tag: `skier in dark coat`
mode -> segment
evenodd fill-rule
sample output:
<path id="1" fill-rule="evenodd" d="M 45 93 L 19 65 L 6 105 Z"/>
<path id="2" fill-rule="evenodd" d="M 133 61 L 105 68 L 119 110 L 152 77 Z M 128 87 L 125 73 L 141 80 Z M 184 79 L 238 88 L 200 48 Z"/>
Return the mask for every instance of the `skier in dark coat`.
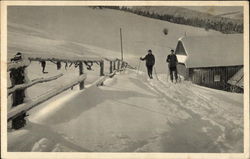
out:
<path id="1" fill-rule="evenodd" d="M 178 63 L 178 61 L 176 55 L 174 54 L 174 50 L 171 50 L 171 54 L 167 56 L 166 62 L 168 63 L 169 70 L 170 74 L 171 82 L 173 82 L 173 74 L 174 72 L 174 76 L 176 81 L 176 83 L 178 78 L 177 71 L 177 67 L 176 67 Z"/>
<path id="2" fill-rule="evenodd" d="M 148 75 L 151 79 L 153 78 L 152 74 L 154 63 L 155 65 L 155 58 L 153 54 L 152 55 L 152 50 L 148 50 L 148 53 L 144 58 L 140 57 L 140 60 L 144 61 L 145 60 L 146 60 L 146 64 Z"/>

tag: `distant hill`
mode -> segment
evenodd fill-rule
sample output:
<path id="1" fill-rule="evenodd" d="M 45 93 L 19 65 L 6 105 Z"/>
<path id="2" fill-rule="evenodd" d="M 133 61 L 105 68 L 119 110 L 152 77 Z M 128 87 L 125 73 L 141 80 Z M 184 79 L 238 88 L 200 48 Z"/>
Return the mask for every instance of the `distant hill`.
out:
<path id="1" fill-rule="evenodd" d="M 242 20 L 243 18 L 243 7 L 241 6 L 182 6 L 182 7 L 196 11 L 202 12 L 204 13 L 208 13 L 214 16 L 226 17 L 227 18 L 238 19 Z"/>
<path id="2" fill-rule="evenodd" d="M 230 21 L 240 21 L 242 20 L 230 19 L 232 18 L 225 16 L 231 14 L 236 14 L 236 12 L 229 12 L 218 15 L 216 15 L 204 12 L 194 10 L 182 7 L 176 6 L 135 6 L 130 8 L 133 10 L 138 11 L 142 11 L 146 12 L 155 13 L 162 15 L 163 15 L 167 14 L 179 17 L 178 16 L 186 18 L 195 18 L 212 19 L 222 19 Z M 239 13 L 238 11 L 237 13 Z"/>
<path id="3" fill-rule="evenodd" d="M 122 10 L 134 13 L 140 15 L 152 18 L 168 21 L 174 23 L 188 25 L 197 27 L 204 28 L 207 30 L 211 29 L 222 32 L 223 33 L 243 33 L 243 22 L 242 18 L 233 18 L 233 16 L 229 16 L 229 14 L 215 15 L 211 14 L 207 12 L 203 12 L 186 8 L 177 6 L 135 6 L 129 7 L 123 6 L 121 7 L 110 7 L 110 8 Z M 236 16 L 242 16 L 240 14 Z"/>
<path id="4" fill-rule="evenodd" d="M 206 18 L 210 18 L 214 16 L 210 14 L 197 11 L 196 11 L 189 9 L 184 8 L 175 6 L 146 6 L 140 7 L 142 6 L 135 6 L 137 7 L 133 7 L 130 9 L 137 11 L 143 11 L 151 13 L 156 13 L 162 15 L 168 14 L 171 15 L 176 16 L 180 16 L 186 18 L 191 18 L 189 17 L 195 18 L 202 17 Z"/>
<path id="5" fill-rule="evenodd" d="M 218 16 L 228 18 L 234 19 L 238 19 L 242 21 L 243 19 L 243 13 L 240 11 L 236 11 L 234 12 L 229 12 L 217 15 Z"/>

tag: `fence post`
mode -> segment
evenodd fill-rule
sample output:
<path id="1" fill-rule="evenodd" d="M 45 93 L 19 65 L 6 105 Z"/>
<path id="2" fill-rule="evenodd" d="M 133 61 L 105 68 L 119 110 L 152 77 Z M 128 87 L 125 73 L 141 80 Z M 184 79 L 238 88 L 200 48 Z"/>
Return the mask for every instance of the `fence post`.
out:
<path id="1" fill-rule="evenodd" d="M 126 62 L 122 61 L 122 69 L 123 69 L 125 65 L 123 64 Z"/>
<path id="2" fill-rule="evenodd" d="M 128 63 L 126 62 L 125 61 L 125 66 L 123 67 L 127 68 L 128 67 Z"/>
<path id="3" fill-rule="evenodd" d="M 60 70 L 61 68 L 61 62 L 59 61 L 56 62 L 57 70 Z"/>
<path id="4" fill-rule="evenodd" d="M 104 61 L 102 59 L 100 62 L 100 76 L 104 76 Z M 100 85 L 102 86 L 103 85 L 103 81 Z"/>
<path id="5" fill-rule="evenodd" d="M 124 62 L 122 60 L 121 62 L 121 71 L 123 71 L 124 66 Z"/>
<path id="6" fill-rule="evenodd" d="M 100 61 L 100 76 L 104 76 L 104 61 L 102 61 L 104 60 Z"/>
<path id="7" fill-rule="evenodd" d="M 25 71 L 25 67 L 20 67 L 16 69 L 16 68 L 10 70 L 10 78 L 12 86 L 14 86 L 20 84 L 24 84 L 26 82 Z M 12 108 L 17 106 L 23 103 L 24 103 L 25 93 L 25 89 L 21 89 L 23 90 L 18 90 L 14 91 L 12 95 L 12 99 L 13 103 L 12 104 Z M 23 127 L 27 124 L 26 123 L 25 117 L 27 116 L 25 111 L 24 113 L 16 117 L 12 120 L 12 128 L 14 129 L 18 129 Z"/>
<path id="8" fill-rule="evenodd" d="M 81 62 L 79 62 L 79 75 L 82 75 L 84 73 L 83 70 L 83 63 Z M 80 90 L 84 89 L 84 81 L 80 82 L 79 86 Z"/>
<path id="9" fill-rule="evenodd" d="M 116 70 L 116 61 L 113 61 L 113 68 L 114 66 L 113 70 Z"/>
<path id="10" fill-rule="evenodd" d="M 118 71 L 120 71 L 120 60 L 118 60 Z"/>
<path id="11" fill-rule="evenodd" d="M 112 67 L 113 64 L 111 60 L 110 62 L 110 73 L 114 72 L 113 71 L 112 68 L 113 70 L 113 65 Z"/>

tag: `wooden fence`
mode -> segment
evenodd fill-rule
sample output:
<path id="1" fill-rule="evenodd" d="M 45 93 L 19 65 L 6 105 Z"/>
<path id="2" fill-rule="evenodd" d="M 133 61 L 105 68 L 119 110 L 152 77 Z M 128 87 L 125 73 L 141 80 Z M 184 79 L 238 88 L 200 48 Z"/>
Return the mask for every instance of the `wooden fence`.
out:
<path id="1" fill-rule="evenodd" d="M 12 94 L 12 104 L 11 108 L 8 112 L 7 117 L 8 122 L 11 122 L 11 127 L 14 129 L 18 129 L 26 125 L 25 117 L 27 116 L 27 111 L 40 104 L 61 93 L 66 90 L 71 88 L 74 86 L 79 84 L 80 90 L 84 89 L 84 82 L 88 75 L 84 71 L 84 63 L 90 69 L 94 63 L 98 64 L 100 67 L 100 78 L 93 83 L 97 86 L 101 86 L 107 77 L 113 77 L 117 71 L 123 71 L 129 64 L 119 59 L 103 58 L 74 57 L 69 58 L 59 57 L 40 57 L 32 56 L 26 57 L 22 56 L 22 57 L 12 62 L 8 63 L 7 68 L 8 72 L 10 72 L 10 78 L 12 86 L 7 89 L 8 96 Z M 68 84 L 44 95 L 33 101 L 24 104 L 25 92 L 27 88 L 39 83 L 52 81 L 57 79 L 63 76 L 63 73 L 47 78 L 40 78 L 32 80 L 28 82 L 26 71 L 26 67 L 30 65 L 31 61 L 35 61 L 44 62 L 48 61 L 52 62 L 56 64 L 58 69 L 60 69 L 62 61 L 67 64 L 69 63 L 74 64 L 76 68 L 79 67 L 79 77 L 75 79 Z M 109 74 L 104 75 L 104 61 L 108 61 L 110 66 L 109 67 Z"/>

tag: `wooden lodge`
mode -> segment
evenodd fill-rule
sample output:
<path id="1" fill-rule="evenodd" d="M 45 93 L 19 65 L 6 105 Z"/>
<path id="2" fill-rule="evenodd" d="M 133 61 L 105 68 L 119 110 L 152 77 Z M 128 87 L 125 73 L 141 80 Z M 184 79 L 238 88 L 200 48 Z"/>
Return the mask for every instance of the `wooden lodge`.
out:
<path id="1" fill-rule="evenodd" d="M 243 36 L 240 34 L 226 34 L 228 35 L 205 36 L 181 37 L 178 41 L 175 53 L 177 55 L 178 63 L 177 68 L 180 75 L 184 77 L 185 80 L 189 80 L 196 84 L 208 87 L 217 89 L 230 91 L 231 86 L 229 81 L 239 70 L 243 68 Z"/>

